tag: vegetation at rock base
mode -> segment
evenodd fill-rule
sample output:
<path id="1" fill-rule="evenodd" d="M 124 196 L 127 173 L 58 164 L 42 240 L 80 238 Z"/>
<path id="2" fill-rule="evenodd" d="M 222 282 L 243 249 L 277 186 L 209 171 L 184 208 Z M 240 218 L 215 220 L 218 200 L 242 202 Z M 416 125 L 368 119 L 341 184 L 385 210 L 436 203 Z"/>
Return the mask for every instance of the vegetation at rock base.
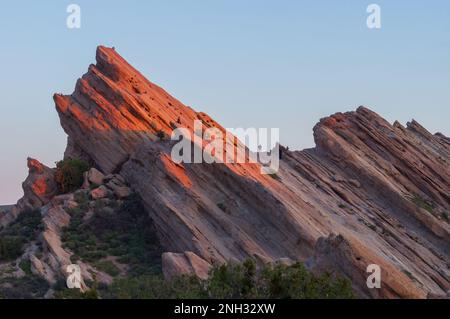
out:
<path id="1" fill-rule="evenodd" d="M 0 280 L 0 299 L 30 299 L 43 298 L 49 287 L 48 283 L 43 279 L 34 275 L 27 275 L 21 278 L 4 278 Z"/>
<path id="2" fill-rule="evenodd" d="M 95 263 L 94 262 L 94 267 L 97 269 L 102 271 L 108 274 L 113 277 L 115 277 L 119 275 L 120 274 L 120 270 L 112 261 L 108 260 L 102 260 Z"/>
<path id="3" fill-rule="evenodd" d="M 52 287 L 54 291 L 54 299 L 99 299 L 100 295 L 99 297 L 96 287 L 92 286 L 92 288 L 86 292 L 82 292 L 78 289 L 68 289 L 66 284 L 66 280 L 60 279 L 62 280 L 57 281 Z"/>
<path id="4" fill-rule="evenodd" d="M 19 263 L 19 267 L 23 270 L 25 274 L 29 276 L 33 275 L 32 272 L 31 267 L 31 263 L 29 259 L 24 259 Z"/>
<path id="5" fill-rule="evenodd" d="M 120 263 L 128 266 L 127 274 L 136 276 L 148 274 L 160 273 L 161 256 L 162 252 L 152 220 L 146 212 L 137 196 L 132 196 L 121 203 L 111 200 L 97 200 L 93 215 L 85 220 L 87 203 L 82 203 L 76 208 L 70 211 L 71 221 L 69 225 L 63 232 L 62 239 L 64 246 L 74 252 L 72 263 L 79 259 L 91 263 L 112 276 L 118 275 L 119 270 L 112 262 L 104 259 L 109 256 L 113 256 Z"/>
<path id="6" fill-rule="evenodd" d="M 20 214 L 16 220 L 6 228 L 0 230 L 0 261 L 8 261 L 15 260 L 23 254 L 23 249 L 24 245 L 34 240 L 39 233 L 43 228 L 41 221 L 41 215 L 39 210 L 35 210 L 31 211 L 26 211 Z"/>
<path id="7" fill-rule="evenodd" d="M 297 298 L 301 299 L 320 298 L 354 298 L 351 283 L 347 280 L 332 277 L 328 275 L 316 276 L 311 273 L 300 262 L 291 266 L 277 265 L 266 265 L 261 269 L 257 268 L 254 261 L 249 260 L 241 264 L 232 264 L 213 267 L 209 280 L 200 280 L 194 276 L 182 276 L 169 281 L 163 278 L 161 270 L 161 248 L 152 222 L 138 198 L 134 196 L 122 202 L 107 200 L 97 200 L 92 216 L 86 216 L 89 201 L 79 193 L 76 198 L 80 205 L 71 211 L 71 222 L 63 232 L 62 238 L 64 246 L 74 252 L 73 262 L 80 259 L 91 264 L 99 270 L 109 274 L 115 279 L 110 286 L 91 283 L 87 285 L 93 289 L 89 295 L 82 294 L 78 291 L 70 291 L 62 285 L 60 289 L 56 289 L 55 297 L 69 299 L 94 298 L 117 299 L 199 298 L 218 298 L 222 299 L 233 298 L 243 299 L 262 298 Z M 126 265 L 126 273 L 121 273 L 117 263 Z"/>
<path id="8" fill-rule="evenodd" d="M 68 160 L 63 160 L 56 163 L 55 181 L 57 184 L 59 192 L 63 194 L 75 191 L 81 187 L 83 183 L 83 174 L 90 169 L 89 164 L 81 160 L 77 159 L 66 159 Z"/>
<path id="9" fill-rule="evenodd" d="M 188 298 L 199 299 L 207 298 L 220 299 L 236 298 L 241 299 L 267 298 L 284 299 L 310 299 L 321 298 L 325 299 L 354 298 L 351 283 L 345 279 L 333 278 L 329 275 L 315 276 L 306 269 L 303 264 L 297 263 L 291 266 L 281 265 L 267 265 L 261 269 L 257 269 L 253 261 L 249 260 L 241 264 L 235 264 L 218 266 L 212 269 L 210 279 L 202 281 L 193 276 L 183 276 L 167 282 L 160 276 L 143 276 L 132 278 L 117 279 L 112 285 L 99 292 L 102 298 L 139 299 L 175 298 L 180 299 Z"/>
<path id="10" fill-rule="evenodd" d="M 300 262 L 291 266 L 281 265 L 267 265 L 259 269 L 253 260 L 248 260 L 241 264 L 216 265 L 211 271 L 209 280 L 201 280 L 194 276 L 181 276 L 172 280 L 165 280 L 162 275 L 160 258 L 162 251 L 152 221 L 144 209 L 139 198 L 135 196 L 123 201 L 107 199 L 96 200 L 91 217 L 86 215 L 89 210 L 89 199 L 85 192 L 77 192 L 75 196 L 78 206 L 70 211 L 71 221 L 68 227 L 64 229 L 62 238 L 64 245 L 75 253 L 74 259 L 81 259 L 113 277 L 115 281 L 109 286 L 92 282 L 85 282 L 92 289 L 85 293 L 67 288 L 63 279 L 53 286 L 54 298 L 61 299 L 135 299 L 184 298 L 201 299 L 205 298 L 224 299 L 234 298 L 238 299 L 271 298 L 281 299 L 354 298 L 350 281 L 326 275 L 318 276 L 311 273 Z M 24 245 L 34 240 L 42 228 L 40 210 L 24 212 L 7 228 L 0 230 L 0 260 L 9 261 L 14 260 L 22 255 Z M 50 287 L 46 281 L 32 274 L 30 260 L 22 260 L 18 265 L 27 275 L 22 278 L 6 277 L 0 278 L 0 298 L 17 298 L 22 299 L 43 298 Z M 125 265 L 125 271 L 118 267 L 119 264 Z"/>
<path id="11" fill-rule="evenodd" d="M 9 260 L 13 260 L 19 257 L 22 253 L 22 249 L 23 243 L 20 237 L 14 236 L 4 236 L 0 237 L 0 260 L 5 261 Z"/>

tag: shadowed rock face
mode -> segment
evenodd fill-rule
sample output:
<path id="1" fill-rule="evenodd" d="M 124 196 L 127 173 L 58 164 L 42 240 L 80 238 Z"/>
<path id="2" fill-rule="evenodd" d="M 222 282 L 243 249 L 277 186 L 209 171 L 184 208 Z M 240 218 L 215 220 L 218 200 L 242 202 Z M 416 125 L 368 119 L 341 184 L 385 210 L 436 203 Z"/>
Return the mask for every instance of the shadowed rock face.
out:
<path id="1" fill-rule="evenodd" d="M 373 112 L 363 107 L 354 112 L 336 114 L 321 120 L 313 130 L 317 148 L 292 152 L 283 148 L 283 159 L 276 179 L 261 174 L 258 164 L 175 164 L 171 159 L 170 154 L 174 141 L 159 141 L 155 136 L 159 131 L 169 135 L 175 127 L 187 127 L 192 133 L 194 120 L 200 119 L 205 127 L 223 128 L 206 115 L 192 110 L 146 79 L 111 48 L 98 47 L 97 62 L 77 83 L 75 91 L 71 96 L 55 95 L 55 101 L 62 125 L 69 137 L 65 156 L 86 158 L 104 173 L 119 172 L 144 201 L 147 210 L 154 220 L 163 245 L 177 256 L 188 251 L 210 263 L 255 257 L 260 260 L 271 261 L 285 257 L 306 262 L 314 269 L 331 271 L 350 277 L 362 297 L 401 297 L 424 298 L 428 293 L 443 294 L 450 289 L 450 229 L 448 219 L 450 211 L 450 140 L 441 134 L 432 135 L 414 121 L 404 127 L 397 123 L 392 125 Z M 382 268 L 382 289 L 371 290 L 366 287 L 366 266 L 377 263 Z"/>

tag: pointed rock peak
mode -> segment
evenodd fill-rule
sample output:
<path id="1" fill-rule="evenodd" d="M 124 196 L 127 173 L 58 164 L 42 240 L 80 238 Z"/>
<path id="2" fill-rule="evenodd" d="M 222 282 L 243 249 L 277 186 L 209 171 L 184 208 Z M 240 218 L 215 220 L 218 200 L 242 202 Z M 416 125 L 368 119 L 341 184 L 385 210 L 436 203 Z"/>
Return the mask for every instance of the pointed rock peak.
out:
<path id="1" fill-rule="evenodd" d="M 27 158 L 27 166 L 29 170 L 29 173 L 41 174 L 43 173 L 45 169 L 49 169 L 47 167 L 37 160 L 32 158 Z"/>
<path id="2" fill-rule="evenodd" d="M 396 121 L 398 120 L 394 121 L 393 126 L 396 128 L 403 130 L 405 129 L 403 125 L 398 121 Z"/>
<path id="3" fill-rule="evenodd" d="M 22 184 L 24 195 L 12 208 L 8 214 L 4 215 L 0 215 L 0 225 L 6 225 L 13 221 L 20 214 L 28 210 L 32 210 L 39 209 L 50 201 L 57 193 L 57 186 L 54 180 L 54 170 L 46 166 L 37 160 L 28 157 L 27 162 L 29 173 L 26 179 Z"/>
<path id="4" fill-rule="evenodd" d="M 55 95 L 54 99 L 62 126 L 69 137 L 69 143 L 65 156 L 70 157 L 74 156 L 88 158 L 98 167 L 107 173 L 111 173 L 120 167 L 135 150 L 137 146 L 145 142 L 157 140 L 159 135 L 169 136 L 175 127 L 185 127 L 193 131 L 194 121 L 203 117 L 207 119 L 205 115 L 199 114 L 183 104 L 157 85 L 153 84 L 134 68 L 112 48 L 98 46 L 96 54 L 97 65 L 90 65 L 88 72 L 79 79 L 76 85 L 75 90 L 71 95 Z M 77 150 L 75 154 L 70 150 Z"/>
<path id="5" fill-rule="evenodd" d="M 364 114 L 368 115 L 375 116 L 379 117 L 379 115 L 371 110 L 371 109 L 365 106 L 359 106 L 356 111 L 356 112 L 360 114 Z"/>
<path id="6" fill-rule="evenodd" d="M 407 123 L 407 129 L 420 135 L 424 137 L 427 137 L 429 138 L 433 135 L 419 123 L 415 120 L 413 119 L 412 121 Z"/>
<path id="7" fill-rule="evenodd" d="M 110 48 L 103 46 L 98 46 L 96 52 L 96 61 L 97 63 L 95 67 L 113 80 L 118 82 L 121 78 L 126 79 L 130 75 L 143 76 L 135 69 L 120 55 L 116 51 L 114 47 Z"/>
<path id="8" fill-rule="evenodd" d="M 414 119 L 411 120 L 411 121 L 407 123 L 407 128 L 419 130 L 426 130 L 421 124 Z"/>

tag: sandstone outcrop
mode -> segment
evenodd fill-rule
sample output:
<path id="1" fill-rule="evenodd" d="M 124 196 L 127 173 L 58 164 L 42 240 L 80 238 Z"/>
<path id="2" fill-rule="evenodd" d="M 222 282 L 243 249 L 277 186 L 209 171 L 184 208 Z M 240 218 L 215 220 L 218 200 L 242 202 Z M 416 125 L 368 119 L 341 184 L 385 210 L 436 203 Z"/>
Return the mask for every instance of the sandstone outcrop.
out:
<path id="1" fill-rule="evenodd" d="M 87 174 L 86 176 L 89 182 L 95 185 L 102 185 L 105 178 L 104 174 L 102 173 L 98 170 L 94 168 L 92 168 L 85 174 Z"/>
<path id="2" fill-rule="evenodd" d="M 13 221 L 19 214 L 28 210 L 32 210 L 39 209 L 50 201 L 53 196 L 57 193 L 57 187 L 54 178 L 54 170 L 46 166 L 34 159 L 28 158 L 27 161 L 27 165 L 30 173 L 22 185 L 24 193 L 24 196 L 10 209 L 4 213 L 0 212 L 0 225 L 6 225 Z"/>
<path id="3" fill-rule="evenodd" d="M 66 279 L 68 276 L 67 267 L 75 262 L 71 259 L 74 253 L 63 245 L 62 236 L 64 228 L 70 225 L 72 211 L 78 209 L 80 205 L 79 201 L 88 201 L 84 203 L 88 210 L 84 212 L 86 220 L 93 216 L 93 212 L 95 208 L 106 196 L 110 196 L 110 200 L 120 200 L 120 197 L 114 197 L 114 193 L 104 185 L 100 185 L 94 184 L 99 187 L 91 192 L 82 188 L 74 193 L 55 196 L 45 205 L 41 208 L 42 220 L 44 229 L 39 238 L 42 247 L 42 251 L 39 257 L 33 252 L 24 255 L 30 260 L 32 272 L 46 280 L 49 284 L 54 284 L 61 278 Z M 82 260 L 76 261 L 81 270 L 81 289 L 83 292 L 89 289 L 85 282 L 88 281 L 95 281 L 106 284 L 111 284 L 113 280 L 111 276 Z M 105 176 L 104 181 L 111 180 L 120 181 L 124 179 L 116 174 L 108 179 Z M 102 196 L 92 196 L 93 191 L 98 193 L 102 192 Z M 89 194 L 91 194 L 91 199 L 89 202 Z"/>
<path id="4" fill-rule="evenodd" d="M 261 167 L 257 164 L 175 164 L 170 157 L 173 142 L 157 137 L 170 134 L 175 127 L 184 127 L 194 134 L 193 120 L 201 120 L 204 128 L 215 127 L 223 131 L 221 126 L 204 113 L 197 113 L 148 80 L 132 67 L 113 49 L 98 47 L 96 62 L 78 82 L 71 96 L 55 95 L 54 99 L 61 123 L 68 136 L 68 145 L 65 156 L 84 158 L 107 175 L 119 173 L 144 202 L 147 210 L 154 221 L 160 238 L 167 251 L 175 252 L 163 258 L 168 276 L 172 275 L 174 268 L 183 273 L 192 267 L 184 252 L 189 251 L 207 264 L 251 257 L 272 262 L 281 258 L 305 261 L 314 269 L 332 270 L 351 278 L 361 297 L 423 298 L 430 294 L 444 295 L 450 288 L 450 228 L 448 219 L 450 210 L 450 140 L 441 134 L 432 134 L 415 121 L 403 126 L 397 122 L 392 125 L 364 106 L 353 112 L 339 113 L 323 119 L 314 128 L 315 148 L 302 151 L 290 151 L 284 148 L 280 169 L 276 176 L 261 175 Z M 367 264 L 379 264 L 383 270 L 382 289 L 375 291 L 367 290 L 365 278 Z"/>
<path id="5" fill-rule="evenodd" d="M 169 280 L 181 275 L 195 275 L 202 280 L 207 279 L 212 266 L 209 263 L 192 252 L 176 253 L 167 253 L 162 254 L 162 266 L 164 277 Z"/>

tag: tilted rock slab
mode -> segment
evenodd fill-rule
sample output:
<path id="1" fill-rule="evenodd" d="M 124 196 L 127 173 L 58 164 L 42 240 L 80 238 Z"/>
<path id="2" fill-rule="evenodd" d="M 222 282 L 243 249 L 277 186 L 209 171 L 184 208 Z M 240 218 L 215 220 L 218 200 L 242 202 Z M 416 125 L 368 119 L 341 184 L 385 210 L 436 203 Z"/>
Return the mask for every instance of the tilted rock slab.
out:
<path id="1" fill-rule="evenodd" d="M 79 80 L 72 96 L 55 95 L 54 100 L 64 129 L 68 135 L 68 145 L 65 156 L 85 158 L 106 175 L 119 172 L 144 201 L 146 209 L 155 222 L 160 238 L 167 251 L 179 254 L 189 251 L 210 264 L 251 257 L 269 261 L 283 258 L 304 261 L 314 269 L 330 271 L 349 277 L 362 297 L 387 298 L 423 298 L 430 294 L 444 295 L 450 288 L 449 256 L 450 230 L 448 219 L 450 208 L 450 140 L 441 134 L 432 135 L 414 120 L 405 127 L 396 122 L 392 125 L 367 108 L 361 107 L 355 112 L 339 113 L 321 120 L 314 129 L 316 148 L 292 152 L 283 148 L 283 158 L 276 178 L 262 174 L 258 164 L 175 164 L 171 159 L 170 153 L 175 141 L 159 141 L 158 134 L 170 135 L 175 127 L 187 127 L 192 133 L 194 120 L 201 120 L 204 127 L 223 128 L 204 113 L 197 113 L 145 78 L 112 49 L 99 47 L 97 51 L 97 63 Z M 378 264 L 382 269 L 382 288 L 377 290 L 368 289 L 366 284 L 368 264 Z"/>

